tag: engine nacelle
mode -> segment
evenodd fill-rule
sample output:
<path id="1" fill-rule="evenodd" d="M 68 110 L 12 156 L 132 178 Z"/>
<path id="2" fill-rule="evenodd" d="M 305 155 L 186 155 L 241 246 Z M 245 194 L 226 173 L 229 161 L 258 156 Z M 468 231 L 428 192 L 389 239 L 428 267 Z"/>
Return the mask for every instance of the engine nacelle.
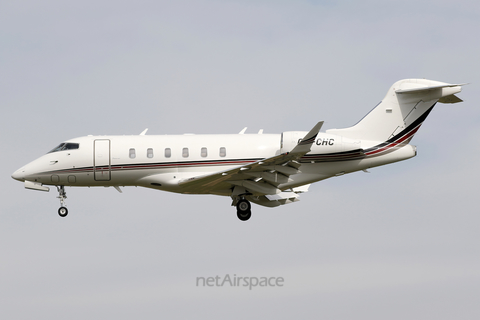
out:
<path id="1" fill-rule="evenodd" d="M 334 135 L 325 133 L 319 133 L 316 138 L 314 143 L 312 145 L 310 153 L 319 154 L 326 154 L 342 152 L 356 150 L 361 149 L 361 142 L 358 140 L 349 139 L 338 135 Z M 303 131 L 289 131 L 287 132 L 283 132 L 281 136 L 281 151 L 282 153 L 291 151 L 305 136 L 309 132 Z"/>
<path id="2" fill-rule="evenodd" d="M 308 132 L 306 131 L 289 131 L 287 132 L 283 132 L 281 135 L 281 153 L 288 152 L 292 150 L 305 136 Z"/>

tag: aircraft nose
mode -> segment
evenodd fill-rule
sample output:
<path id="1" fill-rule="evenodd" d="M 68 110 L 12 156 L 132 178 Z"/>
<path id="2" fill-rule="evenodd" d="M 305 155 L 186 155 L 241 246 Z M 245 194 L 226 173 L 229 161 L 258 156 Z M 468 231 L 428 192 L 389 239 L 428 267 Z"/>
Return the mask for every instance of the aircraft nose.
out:
<path id="1" fill-rule="evenodd" d="M 19 181 L 25 181 L 25 168 L 23 167 L 15 171 L 11 176 L 12 178 Z"/>

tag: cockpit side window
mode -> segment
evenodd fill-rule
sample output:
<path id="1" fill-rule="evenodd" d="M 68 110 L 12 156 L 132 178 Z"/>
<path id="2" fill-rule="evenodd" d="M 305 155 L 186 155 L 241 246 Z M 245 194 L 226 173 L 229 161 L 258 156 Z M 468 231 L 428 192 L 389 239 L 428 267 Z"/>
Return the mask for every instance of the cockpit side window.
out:
<path id="1" fill-rule="evenodd" d="M 79 149 L 79 144 L 77 143 L 61 143 L 61 144 L 50 151 L 47 153 L 51 153 L 66 150 L 70 150 Z"/>
<path id="2" fill-rule="evenodd" d="M 47 153 L 52 153 L 54 152 L 61 151 L 65 144 L 66 143 L 61 143 L 61 144 L 50 151 Z"/>

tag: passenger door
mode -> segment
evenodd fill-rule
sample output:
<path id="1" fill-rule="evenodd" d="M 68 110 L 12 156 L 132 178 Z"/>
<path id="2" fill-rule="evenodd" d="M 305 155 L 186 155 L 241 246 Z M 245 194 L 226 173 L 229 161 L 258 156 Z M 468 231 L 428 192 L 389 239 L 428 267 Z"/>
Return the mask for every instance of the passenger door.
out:
<path id="1" fill-rule="evenodd" d="M 94 180 L 99 181 L 109 181 L 111 178 L 111 168 L 110 145 L 110 139 L 98 139 L 94 141 L 94 162 L 93 166 L 94 172 Z"/>

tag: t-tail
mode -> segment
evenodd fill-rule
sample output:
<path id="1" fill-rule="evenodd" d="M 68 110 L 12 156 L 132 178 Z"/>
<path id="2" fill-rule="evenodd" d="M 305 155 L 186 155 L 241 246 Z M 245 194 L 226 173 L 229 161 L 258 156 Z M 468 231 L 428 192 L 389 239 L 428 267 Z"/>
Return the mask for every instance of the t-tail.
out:
<path id="1" fill-rule="evenodd" d="M 409 79 L 398 81 L 391 87 L 383 100 L 369 113 L 355 125 L 351 127 L 342 129 L 329 129 L 326 133 L 339 135 L 348 138 L 358 140 L 364 140 L 380 142 L 393 142 L 405 144 L 410 141 L 437 102 L 444 103 L 452 103 L 463 102 L 455 94 L 460 92 L 462 84 L 451 84 L 435 81 L 423 79 Z"/>

